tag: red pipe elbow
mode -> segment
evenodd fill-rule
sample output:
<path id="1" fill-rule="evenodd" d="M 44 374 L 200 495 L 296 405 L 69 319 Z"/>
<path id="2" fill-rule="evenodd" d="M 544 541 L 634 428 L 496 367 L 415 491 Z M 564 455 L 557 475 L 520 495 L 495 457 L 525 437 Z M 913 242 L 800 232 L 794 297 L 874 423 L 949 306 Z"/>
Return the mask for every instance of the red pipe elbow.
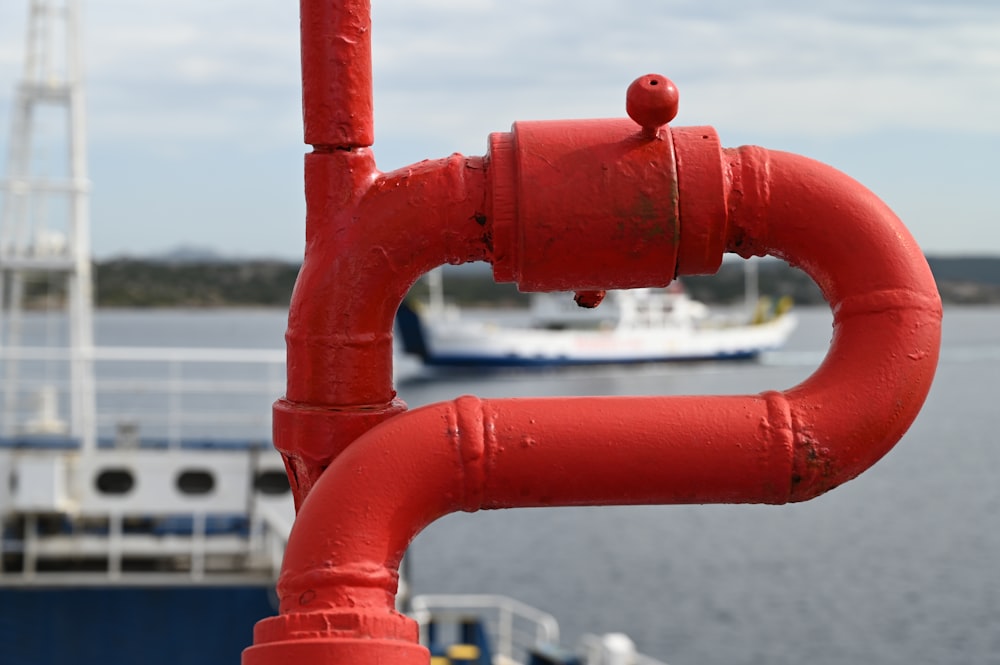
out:
<path id="1" fill-rule="evenodd" d="M 484 159 L 455 155 L 383 174 L 378 172 L 368 149 L 316 151 L 306 156 L 307 237 L 305 257 L 292 295 L 287 333 L 287 391 L 273 408 L 274 445 L 284 457 L 297 507 L 321 473 L 344 447 L 376 424 L 406 409 L 396 396 L 392 383 L 392 329 L 396 309 L 407 291 L 420 276 L 438 265 L 486 259 L 487 251 L 483 240 L 486 199 Z"/>
<path id="2" fill-rule="evenodd" d="M 786 392 L 796 434 L 795 463 L 790 501 L 810 499 L 858 475 L 882 457 L 900 439 L 915 418 L 928 393 L 938 361 L 942 308 L 933 276 L 912 236 L 883 202 L 856 181 L 824 164 L 795 155 L 749 147 L 726 152 L 729 178 L 727 249 L 742 255 L 769 254 L 783 258 L 806 271 L 822 289 L 834 312 L 834 330 L 830 351 L 820 368 L 805 382 Z"/>

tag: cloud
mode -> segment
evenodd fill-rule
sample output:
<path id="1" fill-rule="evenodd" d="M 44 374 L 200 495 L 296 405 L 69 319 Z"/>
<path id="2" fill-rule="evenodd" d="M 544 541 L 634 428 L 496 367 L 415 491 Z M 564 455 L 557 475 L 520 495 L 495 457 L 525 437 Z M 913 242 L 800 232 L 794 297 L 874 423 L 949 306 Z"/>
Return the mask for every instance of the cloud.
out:
<path id="1" fill-rule="evenodd" d="M 463 145 L 485 141 L 484 118 L 496 123 L 489 130 L 504 130 L 512 119 L 622 115 L 625 86 L 636 76 L 655 70 L 674 78 L 683 93 L 680 122 L 716 123 L 732 129 L 831 134 L 857 133 L 900 124 L 923 129 L 948 120 L 972 131 L 997 133 L 1000 105 L 1000 6 L 987 2 L 866 2 L 847 0 L 806 3 L 777 0 L 757 3 L 576 0 L 572 2 L 513 0 L 378 0 L 374 3 L 375 77 L 380 134 L 395 137 L 412 130 Z M 152 4 L 109 0 L 90 0 L 86 15 L 88 72 L 94 138 L 134 137 L 149 126 L 170 140 L 241 137 L 252 133 L 261 141 L 288 141 L 291 129 L 279 120 L 299 113 L 298 17 L 293 6 L 247 6 L 245 2 L 185 0 Z M 22 54 L 10 45 L 22 42 L 23 16 L 9 7 L 0 19 L 0 75 L 10 82 Z"/>
<path id="2" fill-rule="evenodd" d="M 894 14 L 880 4 L 754 3 L 752 11 L 726 12 L 719 3 L 665 5 L 575 2 L 571 22 L 559 20 L 560 3 L 543 3 L 534 9 L 516 2 L 473 29 L 445 16 L 413 26 L 405 12 L 380 26 L 387 46 L 377 51 L 377 80 L 385 95 L 414 95 L 421 102 L 433 92 L 440 100 L 438 108 L 455 107 L 525 117 L 622 114 L 624 89 L 633 77 L 655 69 L 673 78 L 681 88 L 683 113 L 688 106 L 739 129 L 762 125 L 768 131 L 779 125 L 794 132 L 862 132 L 901 122 L 914 127 L 930 127 L 957 113 L 968 130 L 996 132 L 1000 78 L 1000 8 L 893 4 Z M 421 119 L 436 125 L 435 114 L 420 102 Z M 476 37 L 467 45 L 461 37 L 468 33 Z M 503 21 L 504 14 L 517 15 L 517 21 Z M 385 121 L 403 124 L 401 114 Z M 411 28 L 421 36 L 407 39 Z M 443 114 L 453 128 L 451 112 Z M 791 123 L 775 120 L 789 115 Z"/>
<path id="3" fill-rule="evenodd" d="M 635 77 L 655 70 L 672 78 L 682 92 L 678 124 L 715 124 L 727 145 L 736 140 L 787 145 L 809 140 L 830 142 L 887 132 L 957 132 L 996 141 L 1000 130 L 1000 2 L 980 1 L 862 0 L 764 0 L 752 3 L 698 0 L 373 0 L 376 147 L 383 169 L 455 151 L 482 155 L 489 132 L 506 131 L 514 120 L 623 116 L 625 88 Z M 170 1 L 87 0 L 85 15 L 91 155 L 106 164 L 130 164 L 138 144 L 150 170 L 164 177 L 186 159 L 192 174 L 205 168 L 201 155 L 211 149 L 244 160 L 302 152 L 297 9 L 295 5 L 227 0 L 174 0 Z M 13 84 L 21 69 L 27 0 L 8 0 L 0 9 L 0 130 L 8 125 Z M 292 191 L 302 175 L 297 171 L 267 176 Z"/>

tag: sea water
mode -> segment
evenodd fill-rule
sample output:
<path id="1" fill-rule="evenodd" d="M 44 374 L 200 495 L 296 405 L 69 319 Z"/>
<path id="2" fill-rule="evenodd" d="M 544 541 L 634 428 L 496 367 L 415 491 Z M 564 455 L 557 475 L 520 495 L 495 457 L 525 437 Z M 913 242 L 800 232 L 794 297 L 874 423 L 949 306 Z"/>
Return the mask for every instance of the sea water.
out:
<path id="1" fill-rule="evenodd" d="M 533 509 L 451 515 L 419 534 L 410 551 L 415 593 L 480 592 L 507 594 L 553 613 L 561 623 L 564 640 L 571 643 L 585 632 L 626 631 L 643 651 L 673 665 L 755 664 L 1000 664 L 1000 446 L 997 442 L 1000 382 L 1000 308 L 950 308 L 946 311 L 942 357 L 935 383 L 922 413 L 901 442 L 881 461 L 858 478 L 811 502 L 786 506 L 687 506 Z M 756 363 L 710 363 L 537 371 L 437 373 L 398 387 L 411 407 L 468 393 L 488 397 L 543 395 L 744 393 L 786 388 L 808 376 L 821 360 L 830 338 L 831 318 L 826 309 L 798 309 L 800 325 L 785 350 Z M 99 311 L 96 332 L 100 344 L 281 347 L 285 313 L 276 310 L 128 311 Z"/>

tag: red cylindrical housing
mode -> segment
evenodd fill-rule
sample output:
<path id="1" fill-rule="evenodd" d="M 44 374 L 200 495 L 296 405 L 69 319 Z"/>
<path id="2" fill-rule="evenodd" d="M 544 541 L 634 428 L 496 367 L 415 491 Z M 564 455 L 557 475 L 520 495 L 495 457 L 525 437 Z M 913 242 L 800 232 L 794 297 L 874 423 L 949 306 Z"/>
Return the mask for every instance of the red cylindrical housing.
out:
<path id="1" fill-rule="evenodd" d="M 674 155 L 668 131 L 649 138 L 629 119 L 516 122 L 510 134 L 492 134 L 490 140 L 493 264 L 496 281 L 515 281 L 522 291 L 594 290 L 668 285 L 674 277 L 680 236 Z"/>

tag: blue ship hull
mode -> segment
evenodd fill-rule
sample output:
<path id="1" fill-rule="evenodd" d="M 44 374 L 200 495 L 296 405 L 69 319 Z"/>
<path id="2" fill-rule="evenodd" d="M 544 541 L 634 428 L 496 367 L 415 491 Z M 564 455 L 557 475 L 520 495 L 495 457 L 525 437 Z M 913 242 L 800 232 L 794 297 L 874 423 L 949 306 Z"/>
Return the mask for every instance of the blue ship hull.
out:
<path id="1" fill-rule="evenodd" d="M 239 664 L 242 650 L 252 643 L 252 628 L 256 621 L 275 614 L 272 586 L 81 587 L 71 588 L 0 587 L 0 662 L 21 665 L 212 665 Z"/>

